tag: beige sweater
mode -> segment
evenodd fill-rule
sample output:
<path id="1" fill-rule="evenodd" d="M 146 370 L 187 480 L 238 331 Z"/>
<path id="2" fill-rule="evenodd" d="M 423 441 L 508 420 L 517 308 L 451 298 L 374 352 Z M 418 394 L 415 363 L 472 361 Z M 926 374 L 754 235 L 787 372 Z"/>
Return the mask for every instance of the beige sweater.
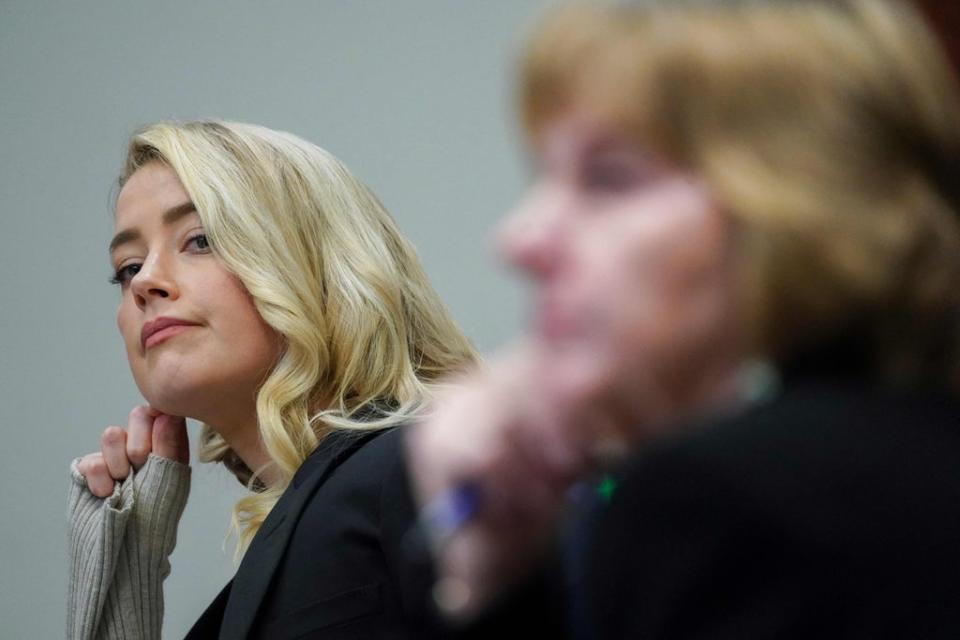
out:
<path id="1" fill-rule="evenodd" d="M 72 462 L 68 507 L 69 533 L 69 581 L 66 637 L 70 640 L 160 640 L 163 611 L 162 582 L 170 571 L 169 556 L 175 547 L 177 526 L 187 501 L 190 483 L 190 466 L 151 454 L 141 469 L 116 485 L 114 493 L 104 500 L 90 493 L 77 467 L 79 459 Z"/>

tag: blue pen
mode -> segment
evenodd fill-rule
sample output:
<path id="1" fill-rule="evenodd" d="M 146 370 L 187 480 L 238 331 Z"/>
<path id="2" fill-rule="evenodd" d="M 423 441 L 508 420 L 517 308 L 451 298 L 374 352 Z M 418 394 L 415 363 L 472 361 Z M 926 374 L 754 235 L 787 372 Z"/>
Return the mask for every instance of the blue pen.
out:
<path id="1" fill-rule="evenodd" d="M 475 482 L 464 482 L 457 485 L 433 499 L 424 507 L 419 516 L 419 524 L 428 534 L 434 544 L 441 544 L 447 540 L 478 513 L 482 503 L 480 486 Z"/>
<path id="2" fill-rule="evenodd" d="M 419 516 L 419 523 L 423 530 L 428 532 L 433 543 L 442 543 L 451 537 L 478 514 L 482 506 L 482 494 L 479 484 L 475 482 L 462 482 L 433 499 L 424 507 Z M 574 503 L 584 502 L 586 494 L 596 493 L 601 502 L 609 502 L 616 486 L 616 482 L 609 474 L 605 474 L 597 481 L 592 482 L 586 481 L 573 484 L 567 494 L 569 500 Z"/>

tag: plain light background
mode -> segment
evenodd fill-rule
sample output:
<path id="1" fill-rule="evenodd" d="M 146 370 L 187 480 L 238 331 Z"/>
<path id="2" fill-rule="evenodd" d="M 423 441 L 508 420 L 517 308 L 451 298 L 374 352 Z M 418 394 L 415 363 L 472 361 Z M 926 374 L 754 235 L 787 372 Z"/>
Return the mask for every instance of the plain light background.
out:
<path id="1" fill-rule="evenodd" d="M 111 424 L 124 424 L 127 411 L 141 400 L 129 374 L 114 319 L 118 293 L 110 284 L 106 245 L 112 229 L 111 194 L 128 135 L 139 126 L 158 119 L 229 118 L 293 132 L 334 152 L 377 193 L 417 247 L 433 282 L 470 337 L 485 352 L 507 339 L 522 325 L 522 286 L 493 259 L 488 238 L 498 219 L 518 200 L 527 179 L 513 105 L 514 62 L 522 36 L 551 0 L 306 0 L 279 2 L 180 0 L 167 2 L 0 0 L 0 421 L 3 436 L 0 473 L 0 638 L 54 638 L 64 636 L 66 580 L 65 496 L 70 459 L 96 449 L 101 430 Z M 224 545 L 230 506 L 243 489 L 224 469 L 194 465 L 193 487 L 166 585 L 165 637 L 180 638 L 234 572 L 230 544 Z"/>

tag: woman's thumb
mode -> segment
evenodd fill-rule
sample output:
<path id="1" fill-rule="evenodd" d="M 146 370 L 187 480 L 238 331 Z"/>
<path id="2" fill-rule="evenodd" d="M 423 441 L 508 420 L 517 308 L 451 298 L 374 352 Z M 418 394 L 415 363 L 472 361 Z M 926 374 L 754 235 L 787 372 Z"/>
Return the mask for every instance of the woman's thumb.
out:
<path id="1" fill-rule="evenodd" d="M 181 417 L 172 416 L 165 414 L 161 414 L 155 418 L 152 433 L 152 451 L 156 455 L 186 464 L 189 464 L 189 443 L 185 419 Z"/>

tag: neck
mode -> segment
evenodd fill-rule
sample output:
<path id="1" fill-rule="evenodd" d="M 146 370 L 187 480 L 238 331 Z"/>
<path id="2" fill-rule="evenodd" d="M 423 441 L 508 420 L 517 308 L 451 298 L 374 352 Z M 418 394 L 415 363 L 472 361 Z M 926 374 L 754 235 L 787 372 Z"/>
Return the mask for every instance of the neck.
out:
<path id="1" fill-rule="evenodd" d="M 271 460 L 260 437 L 255 407 L 251 407 L 247 411 L 239 412 L 232 412 L 228 415 L 218 415 L 200 419 L 220 435 L 231 449 L 236 453 L 248 468 L 255 472 L 264 484 L 270 488 L 276 487 L 281 479 L 275 464 Z"/>

